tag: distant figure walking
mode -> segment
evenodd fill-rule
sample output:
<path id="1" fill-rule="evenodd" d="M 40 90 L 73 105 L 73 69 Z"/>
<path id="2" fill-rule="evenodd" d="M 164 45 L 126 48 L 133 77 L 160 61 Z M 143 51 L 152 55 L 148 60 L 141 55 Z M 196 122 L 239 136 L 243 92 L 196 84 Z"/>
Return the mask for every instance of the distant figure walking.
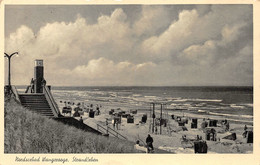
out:
<path id="1" fill-rule="evenodd" d="M 116 129 L 118 130 L 119 129 L 118 125 L 119 123 L 117 119 L 116 122 Z"/>
<path id="2" fill-rule="evenodd" d="M 150 135 L 149 133 L 148 136 L 146 139 L 147 146 L 148 152 L 149 153 L 152 149 L 152 152 L 154 150 L 153 145 L 153 139 Z M 151 148 L 151 150 L 149 149 Z"/>
<path id="3" fill-rule="evenodd" d="M 226 124 L 226 131 L 229 131 L 230 126 L 228 121 Z"/>
<path id="4" fill-rule="evenodd" d="M 32 77 L 30 84 L 31 88 L 31 93 L 34 93 L 34 81 Z"/>

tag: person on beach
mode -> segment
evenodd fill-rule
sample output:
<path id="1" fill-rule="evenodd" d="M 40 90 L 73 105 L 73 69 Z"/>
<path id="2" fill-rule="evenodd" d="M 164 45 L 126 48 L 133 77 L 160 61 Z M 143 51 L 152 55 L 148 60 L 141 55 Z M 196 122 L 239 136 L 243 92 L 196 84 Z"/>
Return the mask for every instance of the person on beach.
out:
<path id="1" fill-rule="evenodd" d="M 229 131 L 230 126 L 228 121 L 226 124 L 226 131 Z"/>
<path id="2" fill-rule="evenodd" d="M 98 104 L 96 108 L 97 114 L 98 115 L 100 115 L 100 110 L 98 106 Z"/>
<path id="3" fill-rule="evenodd" d="M 225 124 L 227 124 L 227 120 L 225 118 L 224 123 Z"/>
<path id="4" fill-rule="evenodd" d="M 244 131 L 247 131 L 247 125 L 244 126 Z"/>
<path id="5" fill-rule="evenodd" d="M 82 124 L 83 122 L 82 115 L 79 120 Z"/>
<path id="6" fill-rule="evenodd" d="M 113 120 L 113 128 L 115 131 L 115 120 Z"/>
<path id="7" fill-rule="evenodd" d="M 196 137 L 197 140 L 200 140 L 200 138 L 198 134 Z"/>
<path id="8" fill-rule="evenodd" d="M 148 136 L 146 139 L 146 140 L 148 151 L 150 151 L 149 148 L 151 148 L 153 152 L 154 148 L 153 147 L 153 139 L 150 135 L 149 133 Z"/>
<path id="9" fill-rule="evenodd" d="M 118 131 L 118 120 L 116 120 L 116 128 Z"/>
<path id="10" fill-rule="evenodd" d="M 247 129 L 248 129 L 246 124 L 244 127 L 244 133 L 242 135 L 245 139 L 247 135 L 247 133 L 248 132 Z"/>

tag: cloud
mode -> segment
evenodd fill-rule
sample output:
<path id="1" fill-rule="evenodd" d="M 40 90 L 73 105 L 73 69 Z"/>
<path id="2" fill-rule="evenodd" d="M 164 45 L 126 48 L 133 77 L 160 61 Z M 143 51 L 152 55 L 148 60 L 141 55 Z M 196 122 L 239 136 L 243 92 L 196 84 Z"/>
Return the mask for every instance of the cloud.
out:
<path id="1" fill-rule="evenodd" d="M 167 28 L 167 27 L 169 24 L 169 17 L 167 12 L 164 7 L 160 6 L 152 6 L 144 5 L 146 6 L 142 6 L 142 11 L 141 16 L 138 21 L 137 20 L 134 24 L 134 31 L 137 35 L 138 36 L 145 35 L 146 37 L 150 35 L 154 35 L 155 34 L 162 29 Z"/>
<path id="2" fill-rule="evenodd" d="M 99 58 L 97 59 L 93 59 L 89 61 L 86 65 L 80 65 L 75 68 L 72 70 L 68 70 L 60 69 L 55 71 L 57 72 L 50 76 L 53 78 L 60 74 L 65 75 L 71 79 L 76 80 L 72 84 L 70 80 L 69 83 L 71 85 L 80 85 L 79 82 L 88 82 L 88 84 L 95 85 L 97 84 L 102 85 L 142 85 L 139 83 L 144 83 L 139 79 L 142 75 L 142 81 L 146 77 L 150 75 L 146 73 L 148 72 L 155 67 L 156 67 L 156 65 L 150 62 L 146 63 L 134 64 L 127 61 L 116 63 L 111 60 L 110 60 L 103 58 Z"/>
<path id="3" fill-rule="evenodd" d="M 34 59 L 44 59 L 45 75 L 48 83 L 55 85 L 252 85 L 253 81 L 252 24 L 252 5 L 215 5 L 203 7 L 196 6 L 192 9 L 178 10 L 178 15 L 172 17 L 170 7 L 162 6 L 143 6 L 138 18 L 133 22 L 129 21 L 126 13 L 120 8 L 115 9 L 108 15 L 100 14 L 95 23 L 88 23 L 88 19 L 78 15 L 76 19 L 69 22 L 56 22 L 48 23 L 41 27 L 35 34 L 32 29 L 26 25 L 22 25 L 5 39 L 5 49 L 7 53 L 19 51 L 20 57 L 12 59 L 13 84 L 28 84 L 33 75 Z"/>
<path id="4" fill-rule="evenodd" d="M 172 55 L 176 55 L 176 53 L 182 49 L 187 46 L 187 41 L 189 44 L 189 35 L 190 37 L 194 26 L 197 21 L 198 17 L 197 11 L 195 10 L 189 11 L 185 10 L 180 13 L 179 12 L 179 17 L 178 21 L 174 21 L 169 27 L 166 31 L 164 31 L 161 35 L 157 37 L 155 36 L 151 37 L 143 42 L 143 51 L 147 54 L 153 56 L 158 56 L 161 58 L 167 58 L 167 57 Z"/>

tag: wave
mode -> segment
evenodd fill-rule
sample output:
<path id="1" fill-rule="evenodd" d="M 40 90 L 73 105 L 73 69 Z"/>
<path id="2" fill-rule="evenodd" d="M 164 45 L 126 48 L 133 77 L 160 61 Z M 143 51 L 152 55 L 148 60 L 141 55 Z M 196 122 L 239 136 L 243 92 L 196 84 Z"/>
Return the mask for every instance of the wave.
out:
<path id="1" fill-rule="evenodd" d="M 143 96 L 146 98 L 157 98 L 157 96 Z"/>
<path id="2" fill-rule="evenodd" d="M 165 100 L 171 101 L 183 99 L 180 97 L 165 97 L 164 96 Z"/>
<path id="3" fill-rule="evenodd" d="M 246 104 L 240 104 L 248 107 L 253 107 L 253 104 L 248 104 L 250 103 Z"/>
<path id="4" fill-rule="evenodd" d="M 131 96 L 136 97 L 141 97 L 143 95 L 139 94 L 134 94 Z"/>
<path id="5" fill-rule="evenodd" d="M 249 115 L 242 115 L 228 114 L 218 113 L 212 112 L 208 112 L 208 114 L 221 116 L 225 116 L 236 117 L 251 118 L 253 118 L 253 116 Z"/>
<path id="6" fill-rule="evenodd" d="M 244 120 L 232 119 L 227 119 L 229 120 L 238 122 L 242 122 L 253 123 L 253 121 Z"/>
<path id="7" fill-rule="evenodd" d="M 237 108 L 241 109 L 245 108 L 245 107 L 241 105 L 231 104 L 230 103 L 230 107 L 233 108 Z"/>
<path id="8" fill-rule="evenodd" d="M 188 100 L 193 101 L 206 102 L 222 102 L 222 100 L 218 99 L 190 99 Z"/>
<path id="9" fill-rule="evenodd" d="M 208 111 L 206 110 L 198 110 L 198 112 L 202 113 L 206 113 Z"/>
<path id="10" fill-rule="evenodd" d="M 178 100 L 174 100 L 174 102 L 185 102 L 189 101 L 196 102 L 222 102 L 222 100 L 220 99 L 176 99 Z"/>
<path id="11" fill-rule="evenodd" d="M 185 102 L 189 100 L 187 99 L 180 99 L 176 100 L 172 100 L 175 102 Z"/>
<path id="12" fill-rule="evenodd" d="M 117 97 L 117 94 L 115 93 L 110 93 L 109 96 L 112 97 Z"/>
<path id="13" fill-rule="evenodd" d="M 198 107 L 204 107 L 208 105 L 205 103 L 198 103 L 200 104 L 196 104 L 193 106 Z"/>

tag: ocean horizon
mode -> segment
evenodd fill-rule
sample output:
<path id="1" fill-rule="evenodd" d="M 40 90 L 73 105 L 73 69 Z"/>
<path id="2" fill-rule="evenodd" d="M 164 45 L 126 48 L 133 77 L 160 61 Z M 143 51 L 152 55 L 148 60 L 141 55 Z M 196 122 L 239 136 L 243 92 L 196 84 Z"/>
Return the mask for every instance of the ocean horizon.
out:
<path id="1" fill-rule="evenodd" d="M 253 122 L 253 87 L 243 86 L 176 86 L 122 86 L 52 86 L 51 89 L 53 96 L 61 109 L 64 105 L 64 101 L 71 102 L 97 105 L 101 105 L 107 109 L 121 109 L 127 111 L 131 109 L 150 109 L 150 104 L 153 102 L 166 104 L 170 114 L 178 110 L 185 110 L 185 113 L 195 114 L 197 115 L 213 117 L 226 118 L 231 120 Z M 25 86 L 18 86 L 18 92 L 24 92 Z"/>

